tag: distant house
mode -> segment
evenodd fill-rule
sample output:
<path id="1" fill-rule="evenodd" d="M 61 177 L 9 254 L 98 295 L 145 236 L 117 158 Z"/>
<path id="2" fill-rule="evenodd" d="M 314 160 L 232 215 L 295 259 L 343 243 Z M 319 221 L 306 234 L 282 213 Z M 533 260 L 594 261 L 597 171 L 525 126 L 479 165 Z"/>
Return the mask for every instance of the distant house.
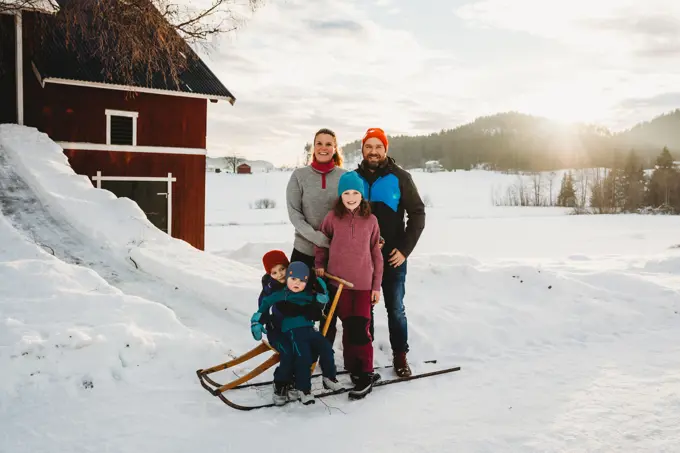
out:
<path id="1" fill-rule="evenodd" d="M 15 123 L 38 128 L 61 146 L 75 172 L 90 177 L 95 186 L 134 200 L 158 228 L 200 249 L 204 249 L 206 145 L 208 102 L 226 101 L 233 105 L 236 99 L 189 47 L 189 67 L 180 75 L 181 83 L 164 82 L 163 74 L 154 74 L 153 83 L 147 83 L 143 71 L 136 75 L 133 83 L 126 85 L 111 83 L 102 77 L 102 63 L 91 59 L 84 61 L 65 46 L 65 36 L 56 33 L 46 39 L 38 46 L 29 37 L 36 33 L 38 15 L 49 21 L 51 14 L 29 11 L 14 15 L 0 13 L 0 122 Z"/>
<path id="2" fill-rule="evenodd" d="M 237 168 L 237 174 L 252 174 L 251 167 L 246 163 L 241 163 Z"/>
<path id="3" fill-rule="evenodd" d="M 445 170 L 438 160 L 432 160 L 431 161 L 427 161 L 425 165 L 425 171 L 430 172 L 438 172 L 445 171 Z"/>

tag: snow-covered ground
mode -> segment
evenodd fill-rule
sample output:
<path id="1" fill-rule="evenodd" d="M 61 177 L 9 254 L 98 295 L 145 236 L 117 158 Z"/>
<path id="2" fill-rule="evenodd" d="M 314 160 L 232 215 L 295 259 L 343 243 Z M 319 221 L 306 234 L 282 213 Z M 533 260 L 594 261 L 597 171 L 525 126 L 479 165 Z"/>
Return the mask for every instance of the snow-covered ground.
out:
<path id="1" fill-rule="evenodd" d="M 345 396 L 331 397 L 311 407 L 292 406 L 238 413 L 204 391 L 197 382 L 195 370 L 220 363 L 253 347 L 248 320 L 257 303 L 261 254 L 274 246 L 290 252 L 293 234 L 285 210 L 286 173 L 246 175 L 207 174 L 207 253 L 199 252 L 154 230 L 134 204 L 93 188 L 85 178 L 73 174 L 59 148 L 33 129 L 0 125 L 0 443 L 0 452 L 155 452 L 280 450 L 340 452 L 547 452 L 680 452 L 680 248 L 680 216 L 570 216 L 565 210 L 550 208 L 493 208 L 490 194 L 516 177 L 485 172 L 414 173 L 414 179 L 429 203 L 426 232 L 409 262 L 406 305 L 410 331 L 411 361 L 415 371 L 460 364 L 461 372 L 377 389 L 363 401 L 349 402 Z M 379 304 L 376 313 L 376 366 L 390 363 L 385 309 Z M 249 207 L 259 198 L 273 198 L 276 209 L 259 210 Z M 235 376 L 224 371 L 213 376 L 223 382 Z M 438 365 L 423 366 L 421 361 L 438 358 Z M 241 374 L 257 363 L 249 363 L 235 370 Z"/>

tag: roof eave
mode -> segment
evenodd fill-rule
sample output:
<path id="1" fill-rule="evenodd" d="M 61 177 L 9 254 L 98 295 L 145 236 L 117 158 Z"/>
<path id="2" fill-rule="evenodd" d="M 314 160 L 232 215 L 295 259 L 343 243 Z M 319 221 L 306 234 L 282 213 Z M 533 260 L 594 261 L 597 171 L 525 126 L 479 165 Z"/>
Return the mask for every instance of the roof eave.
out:
<path id="1" fill-rule="evenodd" d="M 68 79 L 53 77 L 45 77 L 41 80 L 43 86 L 49 83 L 55 84 L 105 89 L 155 94 L 171 96 L 196 98 L 212 100 L 225 100 L 233 106 L 236 100 L 233 96 L 214 95 L 212 94 L 177 91 L 160 89 L 108 83 Z"/>

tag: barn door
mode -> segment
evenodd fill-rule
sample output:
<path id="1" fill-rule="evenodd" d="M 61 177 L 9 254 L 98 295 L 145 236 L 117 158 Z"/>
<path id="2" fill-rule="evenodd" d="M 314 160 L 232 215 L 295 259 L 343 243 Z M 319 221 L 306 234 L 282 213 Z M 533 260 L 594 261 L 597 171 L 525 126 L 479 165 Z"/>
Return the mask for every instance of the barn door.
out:
<path id="1" fill-rule="evenodd" d="M 0 99 L 2 99 L 0 110 L 0 124 L 5 123 L 18 123 L 17 94 L 16 47 L 16 36 L 15 19 L 14 15 L 8 14 L 0 14 L 0 69 Z"/>
<path id="2" fill-rule="evenodd" d="M 145 214 L 150 222 L 162 231 L 168 233 L 168 186 L 167 182 L 157 181 L 129 181 L 103 180 L 101 183 L 101 188 L 112 192 L 118 197 L 125 197 L 135 201 Z"/>

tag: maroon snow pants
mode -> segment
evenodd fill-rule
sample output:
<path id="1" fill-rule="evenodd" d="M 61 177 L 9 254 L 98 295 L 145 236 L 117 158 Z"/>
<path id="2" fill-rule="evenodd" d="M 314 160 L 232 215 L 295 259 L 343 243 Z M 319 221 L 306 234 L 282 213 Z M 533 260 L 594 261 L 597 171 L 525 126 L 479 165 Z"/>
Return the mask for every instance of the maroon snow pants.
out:
<path id="1" fill-rule="evenodd" d="M 370 333 L 371 309 L 371 290 L 354 290 L 343 288 L 336 308 L 337 316 L 341 320 L 343 329 L 343 336 L 342 340 L 344 364 L 345 369 L 352 373 L 373 372 L 373 339 Z"/>

